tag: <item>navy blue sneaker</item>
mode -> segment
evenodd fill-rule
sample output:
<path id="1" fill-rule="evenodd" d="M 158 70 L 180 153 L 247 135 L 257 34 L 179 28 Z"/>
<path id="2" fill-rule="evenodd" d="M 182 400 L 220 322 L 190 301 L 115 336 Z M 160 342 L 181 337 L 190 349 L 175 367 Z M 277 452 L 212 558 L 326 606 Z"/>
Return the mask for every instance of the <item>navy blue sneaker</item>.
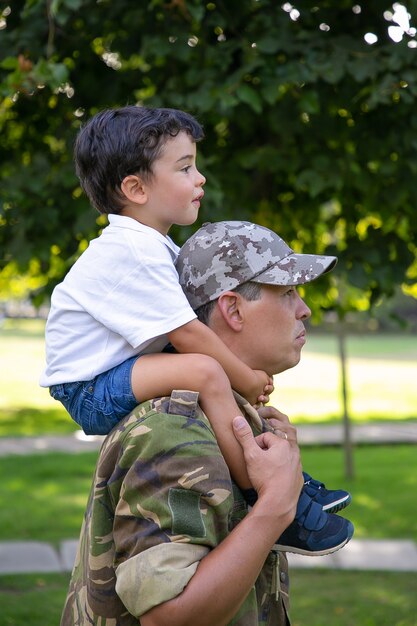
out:
<path id="1" fill-rule="evenodd" d="M 323 510 L 329 513 L 335 513 L 345 508 L 351 501 L 351 496 L 347 491 L 341 490 L 327 490 L 324 484 L 314 479 L 307 473 L 303 471 L 304 481 L 304 486 L 303 491 L 315 502 L 321 505 Z"/>
<path id="2" fill-rule="evenodd" d="M 294 520 L 279 538 L 274 547 L 280 551 L 291 552 L 309 556 L 321 556 L 332 553 L 342 548 L 352 538 L 354 530 L 353 524 L 348 520 L 337 515 L 325 512 L 320 505 L 309 497 L 303 489 L 298 502 L 296 516 Z"/>

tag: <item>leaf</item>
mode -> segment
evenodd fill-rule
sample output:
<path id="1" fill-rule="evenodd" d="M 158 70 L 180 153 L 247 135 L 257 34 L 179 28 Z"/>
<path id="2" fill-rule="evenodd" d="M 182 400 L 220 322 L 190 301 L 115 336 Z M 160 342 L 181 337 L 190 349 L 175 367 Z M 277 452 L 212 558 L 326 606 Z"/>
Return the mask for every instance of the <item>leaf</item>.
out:
<path id="1" fill-rule="evenodd" d="M 379 56 L 374 53 L 370 53 L 368 54 L 359 54 L 348 60 L 347 64 L 347 68 L 349 72 L 355 79 L 358 83 L 364 82 L 366 79 L 375 78 L 381 70 L 381 64 Z"/>
<path id="2" fill-rule="evenodd" d="M 0 67 L 7 70 L 15 70 L 18 66 L 18 59 L 15 57 L 7 57 L 0 62 Z"/>
<path id="3" fill-rule="evenodd" d="M 296 181 L 296 186 L 297 188 L 306 192 L 313 198 L 320 194 L 327 186 L 327 181 L 325 177 L 316 170 L 304 170 L 297 176 Z"/>
<path id="4" fill-rule="evenodd" d="M 320 112 L 320 105 L 319 94 L 315 91 L 304 91 L 303 89 L 301 97 L 298 103 L 298 107 L 300 111 L 305 112 L 309 114 L 316 114 Z"/>
<path id="5" fill-rule="evenodd" d="M 262 103 L 260 98 L 256 91 L 252 88 L 245 84 L 243 84 L 238 86 L 236 90 L 236 94 L 241 101 L 249 105 L 256 113 L 260 113 L 262 110 Z"/>
<path id="6" fill-rule="evenodd" d="M 282 49 L 282 43 L 278 36 L 266 36 L 260 39 L 256 39 L 256 44 L 257 50 L 266 54 L 275 54 L 278 50 Z"/>

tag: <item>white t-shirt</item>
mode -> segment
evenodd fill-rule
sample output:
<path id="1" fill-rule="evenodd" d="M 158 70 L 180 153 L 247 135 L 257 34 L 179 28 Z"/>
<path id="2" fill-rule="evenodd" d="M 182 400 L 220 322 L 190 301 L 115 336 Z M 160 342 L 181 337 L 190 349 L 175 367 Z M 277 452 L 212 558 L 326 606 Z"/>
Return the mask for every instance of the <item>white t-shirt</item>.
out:
<path id="1" fill-rule="evenodd" d="M 112 214 L 109 218 L 109 224 L 98 238 L 90 242 L 89 246 L 76 262 L 61 283 L 54 289 L 51 300 L 51 308 L 46 327 L 46 368 L 40 377 L 40 385 L 46 387 L 65 382 L 86 381 L 138 354 L 160 352 L 168 342 L 166 334 L 196 318 L 179 284 L 175 263 L 179 249 L 171 239 L 131 218 Z"/>

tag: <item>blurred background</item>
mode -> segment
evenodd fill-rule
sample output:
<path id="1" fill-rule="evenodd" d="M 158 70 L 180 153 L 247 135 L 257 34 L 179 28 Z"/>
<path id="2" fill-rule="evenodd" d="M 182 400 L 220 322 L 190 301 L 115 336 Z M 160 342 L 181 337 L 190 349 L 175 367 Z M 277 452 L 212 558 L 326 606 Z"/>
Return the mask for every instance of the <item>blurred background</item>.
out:
<path id="1" fill-rule="evenodd" d="M 117 0 L 12 0 L 0 2 L 0 445 L 0 572 L 3 541 L 38 541 L 58 551 L 63 541 L 77 539 L 97 453 L 76 432 L 74 423 L 37 383 L 44 361 L 43 332 L 51 291 L 107 221 L 90 207 L 75 178 L 72 157 L 73 141 L 81 124 L 100 109 L 128 104 L 182 108 L 195 115 L 205 127 L 205 140 L 199 145 L 198 166 L 208 180 L 197 224 L 170 232 L 179 245 L 204 221 L 247 219 L 276 230 L 297 251 L 338 255 L 337 269 L 301 291 L 313 312 L 301 364 L 276 378 L 272 402 L 298 424 L 304 467 L 331 486 L 344 486 L 354 494 L 348 515 L 355 525 L 355 540 L 406 541 L 417 550 L 416 458 L 417 392 L 417 205 L 415 187 L 417 162 L 417 0 L 400 3 L 370 0 L 361 4 L 349 0 L 285 3 L 268 0 L 235 0 L 207 2 L 199 0 Z M 417 626 L 417 575 L 393 552 L 392 570 L 318 567 L 292 569 L 292 623 L 296 626 Z M 49 573 L 0 573 L 0 599 L 4 625 L 57 625 L 70 573 Z M 50 445 L 53 437 L 60 439 L 61 452 Z M 34 444 L 24 456 L 25 442 Z"/>

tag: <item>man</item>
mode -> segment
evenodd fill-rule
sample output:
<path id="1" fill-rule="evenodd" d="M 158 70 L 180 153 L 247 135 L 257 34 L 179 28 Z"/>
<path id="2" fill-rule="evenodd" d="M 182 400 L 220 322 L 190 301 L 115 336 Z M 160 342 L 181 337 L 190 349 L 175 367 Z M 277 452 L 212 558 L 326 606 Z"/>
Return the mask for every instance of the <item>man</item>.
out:
<path id="1" fill-rule="evenodd" d="M 254 439 L 248 424 L 241 418 L 235 418 L 235 436 L 243 448 L 249 476 L 259 498 L 249 512 L 240 492 L 234 487 L 209 423 L 198 406 L 195 392 L 174 391 L 171 396 L 142 403 L 107 436 L 100 453 L 61 626 L 96 624 L 102 626 L 173 626 L 189 624 L 195 626 L 252 626 L 289 624 L 287 613 L 288 580 L 285 556 L 272 548 L 294 517 L 302 481 L 299 454 L 294 435 L 284 418 L 272 421 L 276 437 L 243 398 L 236 398 L 256 431 L 265 431 Z M 335 257 L 295 254 L 273 231 L 245 222 L 225 222 L 205 225 L 182 247 L 178 263 L 179 279 L 188 298 L 202 320 L 210 326 L 235 354 L 252 368 L 264 370 L 271 376 L 297 364 L 305 341 L 304 322 L 311 314 L 293 285 L 304 284 L 334 267 Z"/>

